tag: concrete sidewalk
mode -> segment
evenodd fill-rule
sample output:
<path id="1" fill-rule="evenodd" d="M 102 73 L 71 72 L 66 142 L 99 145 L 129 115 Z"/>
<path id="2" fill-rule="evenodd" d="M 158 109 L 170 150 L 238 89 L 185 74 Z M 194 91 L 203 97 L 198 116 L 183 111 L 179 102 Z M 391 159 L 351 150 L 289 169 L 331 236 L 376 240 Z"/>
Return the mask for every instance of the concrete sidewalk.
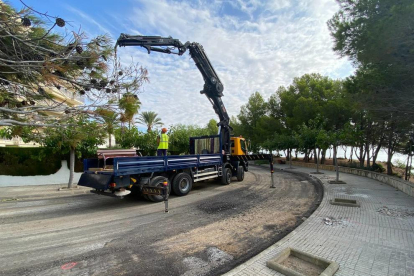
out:
<path id="1" fill-rule="evenodd" d="M 66 184 L 51 184 L 47 185 L 35 185 L 31 186 L 7 187 L 0 187 L 0 202 L 13 201 L 17 201 L 21 199 L 35 199 L 44 198 L 63 197 L 82 194 L 90 194 L 91 188 L 78 186 L 74 184 L 72 189 L 68 189 Z"/>
<path id="2" fill-rule="evenodd" d="M 414 276 L 414 198 L 386 184 L 364 177 L 341 173 L 339 178 L 348 184 L 329 184 L 328 180 L 335 180 L 335 172 L 329 171 L 321 171 L 325 174 L 312 174 L 312 176 L 320 179 L 325 189 L 324 198 L 318 209 L 300 226 L 284 238 L 255 257 L 225 274 L 226 276 L 269 275 L 284 275 L 266 267 L 266 262 L 288 247 L 294 248 L 339 263 L 339 269 L 334 275 L 368 276 Z M 348 207 L 332 205 L 328 202 L 335 198 L 357 200 L 361 207 Z M 299 167 L 290 170 L 288 165 L 275 164 L 275 168 L 292 172 L 303 172 L 308 173 L 315 172 L 315 169 Z"/>

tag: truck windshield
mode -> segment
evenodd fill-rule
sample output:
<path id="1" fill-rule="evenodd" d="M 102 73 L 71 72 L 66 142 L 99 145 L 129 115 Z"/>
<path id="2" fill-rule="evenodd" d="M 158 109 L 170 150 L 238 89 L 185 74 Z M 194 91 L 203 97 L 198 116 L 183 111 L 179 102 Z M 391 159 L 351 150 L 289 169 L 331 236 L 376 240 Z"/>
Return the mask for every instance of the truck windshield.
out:
<path id="1" fill-rule="evenodd" d="M 194 146 L 194 149 L 190 151 L 192 155 L 193 154 L 209 154 L 220 153 L 220 140 L 219 136 L 215 136 L 213 137 L 194 137 L 190 138 L 190 147 Z"/>

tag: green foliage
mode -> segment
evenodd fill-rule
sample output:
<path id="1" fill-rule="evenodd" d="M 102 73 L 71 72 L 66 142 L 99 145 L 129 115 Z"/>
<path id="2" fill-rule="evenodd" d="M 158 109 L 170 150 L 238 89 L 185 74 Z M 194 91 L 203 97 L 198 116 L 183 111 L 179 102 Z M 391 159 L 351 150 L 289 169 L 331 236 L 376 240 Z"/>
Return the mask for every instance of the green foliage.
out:
<path id="1" fill-rule="evenodd" d="M 96 153 L 97 146 L 104 142 L 105 132 L 104 128 L 100 126 L 97 122 L 87 120 L 84 116 L 80 116 L 76 118 L 71 118 L 65 121 L 65 125 L 57 128 L 55 127 L 48 127 L 39 132 L 26 131 L 20 135 L 27 140 L 34 141 L 39 143 L 45 147 L 52 149 L 54 153 L 63 154 L 69 153 L 71 149 L 76 151 L 78 158 L 85 156 L 89 156 Z"/>
<path id="2" fill-rule="evenodd" d="M 147 81 L 148 71 L 134 63 L 125 67 L 116 56 L 112 41 L 109 36 L 99 35 L 90 39 L 84 34 L 74 29 L 62 19 L 31 8 L 26 8 L 20 11 L 15 10 L 8 4 L 0 1 L 0 69 L 0 121 L 0 125 L 36 125 L 42 128 L 46 122 L 51 126 L 52 116 L 44 116 L 56 112 L 60 113 L 59 119 L 54 118 L 53 124 L 60 124 L 62 118 L 75 116 L 79 114 L 100 115 L 104 119 L 109 135 L 113 131 L 115 112 L 119 112 L 119 108 L 123 111 L 121 120 L 130 124 L 140 105 L 137 95 L 142 84 Z M 88 99 L 83 106 L 76 103 L 80 95 Z M 55 31 L 60 27 L 65 27 L 66 32 Z M 98 107 L 98 114 L 91 111 Z"/>
<path id="3" fill-rule="evenodd" d="M 121 115 L 121 122 L 128 122 L 130 126 L 133 120 L 133 117 L 137 114 L 140 107 L 141 103 L 136 95 L 131 93 L 127 93 L 123 95 L 123 96 L 119 101 L 119 108 L 123 110 L 123 112 Z"/>
<path id="4" fill-rule="evenodd" d="M 312 120 L 319 116 L 325 121 L 326 129 L 335 129 L 340 128 L 343 124 L 349 120 L 351 108 L 350 102 L 343 90 L 343 87 L 340 81 L 335 81 L 327 77 L 324 77 L 318 74 L 306 74 L 301 77 L 294 79 L 292 84 L 287 88 L 279 88 L 277 94 L 280 99 L 280 108 L 278 112 L 280 113 L 285 126 L 289 129 L 296 130 L 304 124 L 308 125 L 310 120 Z"/>
<path id="5" fill-rule="evenodd" d="M 250 96 L 247 104 L 242 106 L 239 114 L 237 118 L 240 123 L 240 134 L 246 137 L 250 140 L 250 150 L 257 153 L 260 149 L 263 139 L 257 131 L 257 127 L 262 117 L 266 115 L 267 111 L 267 103 L 259 92 L 256 92 Z"/>
<path id="6" fill-rule="evenodd" d="M 9 127 L 5 128 L 0 128 L 0 138 L 3 139 L 12 139 L 11 128 L 7 128 Z"/>
<path id="7" fill-rule="evenodd" d="M 106 131 L 108 134 L 109 143 L 109 147 L 111 147 L 111 136 L 114 132 L 114 128 L 116 127 L 118 123 L 117 119 L 118 115 L 116 112 L 109 109 L 106 109 L 102 107 L 98 107 L 95 111 L 96 114 L 100 116 L 103 120 L 105 124 L 104 127 Z"/>
<path id="8" fill-rule="evenodd" d="M 144 156 L 150 156 L 155 155 L 157 148 L 157 144 L 156 140 L 157 136 L 157 132 L 152 131 L 145 133 L 140 131 L 135 127 L 131 127 L 130 129 L 122 127 L 115 130 L 115 135 L 116 141 L 118 145 L 125 149 L 129 149 L 134 147 L 141 151 Z"/>
<path id="9" fill-rule="evenodd" d="M 129 129 L 125 127 L 121 127 L 116 129 L 114 133 L 115 135 L 116 144 L 120 146 L 121 148 L 125 149 L 129 149 L 135 146 L 137 138 L 140 134 L 140 133 L 136 127 L 132 127 Z"/>
<path id="10" fill-rule="evenodd" d="M 135 147 L 141 150 L 143 155 L 155 155 L 158 146 L 157 145 L 157 132 L 155 131 L 150 131 L 152 132 L 143 133 L 139 135 Z"/>
<path id="11" fill-rule="evenodd" d="M 210 119 L 210 120 L 207 125 L 206 127 L 207 129 L 208 135 L 216 135 L 218 134 L 218 130 L 217 121 L 214 119 Z"/>
<path id="12" fill-rule="evenodd" d="M 193 125 L 186 125 L 179 124 L 171 126 L 168 132 L 169 136 L 169 151 L 175 154 L 189 154 L 189 138 L 192 137 L 212 135 L 209 133 L 209 129 L 200 127 Z"/>
<path id="13" fill-rule="evenodd" d="M 58 154 L 54 154 L 50 149 L 42 148 L 30 148 L 8 147 L 0 148 L 0 175 L 26 176 L 37 175 L 48 175 L 56 173 L 61 168 L 61 156 Z"/>
<path id="14" fill-rule="evenodd" d="M 147 132 L 153 131 L 152 130 L 154 126 L 160 126 L 163 124 L 157 113 L 152 111 L 144 111 L 139 115 L 138 122 L 139 122 L 147 126 Z"/>
<path id="15" fill-rule="evenodd" d="M 157 137 L 160 133 L 158 131 L 144 132 L 139 131 L 135 126 L 130 129 L 123 127 L 115 130 L 116 143 L 123 148 L 130 148 L 134 147 L 142 151 L 143 155 L 155 155 L 157 148 Z M 167 134 L 169 135 L 169 147 L 168 152 L 175 155 L 182 154 L 189 154 L 189 138 L 191 137 L 211 135 L 208 128 L 203 128 L 198 126 L 177 124 L 170 126 Z"/>
<path id="16" fill-rule="evenodd" d="M 292 85 L 285 87 L 279 87 L 275 94 L 271 95 L 267 103 L 258 92 L 252 94 L 246 105 L 242 106 L 237 119 L 232 118 L 231 123 L 234 129 L 234 134 L 242 135 L 251 141 L 252 150 L 256 152 L 260 149 L 273 150 L 285 150 L 299 147 L 306 150 L 317 148 L 326 149 L 337 141 L 343 127 L 351 118 L 354 107 L 350 98 L 341 81 L 334 80 L 317 74 L 307 74 L 294 79 Z"/>
<path id="17" fill-rule="evenodd" d="M 243 131 L 242 126 L 240 122 L 237 118 L 238 117 L 232 116 L 230 119 L 230 125 L 233 129 L 232 133 L 234 136 L 238 136 L 243 135 Z"/>
<path id="18" fill-rule="evenodd" d="M 412 38 L 412 27 L 414 23 L 414 2 L 410 0 L 385 0 L 365 1 L 337 0 L 341 8 L 328 23 L 329 28 L 334 39 L 335 45 L 334 49 L 342 56 L 347 56 L 359 67 L 353 79 L 360 91 L 360 99 L 367 110 L 380 110 L 382 114 L 399 112 L 402 120 L 414 120 L 411 112 L 414 96 L 412 92 L 414 88 L 414 42 Z"/>
<path id="19" fill-rule="evenodd" d="M 139 134 L 138 128 L 134 127 L 132 127 L 129 129 L 125 127 L 122 127 L 115 129 L 115 133 L 114 131 L 116 143 L 119 146 L 124 149 L 129 149 L 135 146 L 137 138 Z"/>
<path id="20" fill-rule="evenodd" d="M 17 11 L 7 4 L 0 1 L 0 20 L 2 24 L 0 30 L 0 50 L 2 54 L 0 78 L 1 82 L 0 89 L 0 104 L 5 105 L 9 108 L 18 108 L 24 98 L 28 102 L 43 99 L 47 96 L 34 93 L 39 87 L 61 85 L 77 91 L 89 86 L 89 77 L 101 78 L 108 68 L 105 61 L 113 54 L 112 40 L 105 36 L 99 36 L 88 41 L 85 40 L 83 34 L 76 34 L 64 38 L 51 30 L 57 25 L 48 26 L 49 20 L 42 20 L 29 9 Z M 31 21 L 30 27 L 22 24 L 23 17 Z M 9 90 L 13 90 L 16 95 L 8 95 Z M 14 84 L 14 88 L 10 88 L 10 84 Z M 45 14 L 46 18 L 51 19 Z"/>
<path id="21" fill-rule="evenodd" d="M 375 163 L 371 166 L 371 170 L 377 172 L 381 173 L 385 172 L 385 168 L 381 165 L 383 164 Z"/>
<path id="22" fill-rule="evenodd" d="M 265 145 L 264 147 L 271 150 L 287 150 L 297 148 L 299 147 L 299 142 L 298 137 L 299 136 L 295 135 L 276 134 L 270 139 L 265 141 Z"/>

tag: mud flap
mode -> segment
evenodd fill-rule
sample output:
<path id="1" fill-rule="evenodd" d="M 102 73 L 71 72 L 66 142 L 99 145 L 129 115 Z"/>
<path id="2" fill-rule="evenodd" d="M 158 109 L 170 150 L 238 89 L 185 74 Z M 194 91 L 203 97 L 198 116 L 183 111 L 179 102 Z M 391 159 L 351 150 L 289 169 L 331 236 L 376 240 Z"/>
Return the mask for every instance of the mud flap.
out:
<path id="1" fill-rule="evenodd" d="M 80 186 L 90 187 L 93 188 L 100 190 L 105 190 L 109 188 L 109 185 L 112 178 L 112 175 L 108 174 L 95 174 L 83 173 L 80 178 L 78 184 Z"/>

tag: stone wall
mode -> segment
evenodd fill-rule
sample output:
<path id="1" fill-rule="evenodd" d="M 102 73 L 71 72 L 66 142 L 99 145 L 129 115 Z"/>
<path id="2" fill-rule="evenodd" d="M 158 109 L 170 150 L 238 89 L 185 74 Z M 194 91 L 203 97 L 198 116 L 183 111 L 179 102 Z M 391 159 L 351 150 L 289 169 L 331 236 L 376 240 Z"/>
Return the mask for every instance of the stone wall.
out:
<path id="1" fill-rule="evenodd" d="M 414 183 L 409 182 L 399 178 L 380 173 L 364 170 L 353 168 L 339 166 L 339 170 L 340 172 L 352 174 L 367 177 L 381 182 L 389 185 L 413 197 L 414 197 Z M 292 161 L 292 165 L 305 167 L 312 168 L 316 168 L 316 164 L 312 163 L 308 163 L 298 162 Z M 329 165 L 319 165 L 319 169 L 324 170 L 335 171 L 335 166 Z M 287 167 L 289 164 L 289 162 L 286 162 Z"/>

